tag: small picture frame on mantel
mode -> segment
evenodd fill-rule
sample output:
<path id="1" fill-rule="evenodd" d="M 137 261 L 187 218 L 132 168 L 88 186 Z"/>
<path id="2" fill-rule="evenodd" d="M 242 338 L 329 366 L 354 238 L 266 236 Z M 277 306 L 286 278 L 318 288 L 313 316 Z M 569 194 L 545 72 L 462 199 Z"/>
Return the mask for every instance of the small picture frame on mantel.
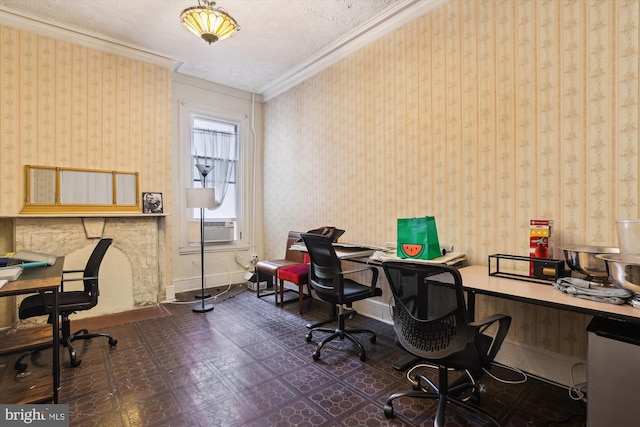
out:
<path id="1" fill-rule="evenodd" d="M 143 209 L 143 213 L 148 214 L 158 214 L 163 213 L 163 204 L 162 193 L 158 192 L 143 192 L 142 195 Z"/>

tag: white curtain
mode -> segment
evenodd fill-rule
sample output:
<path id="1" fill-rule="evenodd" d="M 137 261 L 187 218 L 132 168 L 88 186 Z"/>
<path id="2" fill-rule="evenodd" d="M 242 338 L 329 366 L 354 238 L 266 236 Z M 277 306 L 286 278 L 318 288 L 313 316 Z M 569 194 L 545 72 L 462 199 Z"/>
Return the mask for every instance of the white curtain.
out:
<path id="1" fill-rule="evenodd" d="M 195 164 L 201 179 L 200 181 L 203 187 L 215 189 L 215 204 L 214 209 L 221 205 L 226 195 L 229 184 L 232 179 L 235 175 L 235 168 L 237 157 L 237 135 L 235 134 L 205 129 L 193 128 L 192 136 Z"/>

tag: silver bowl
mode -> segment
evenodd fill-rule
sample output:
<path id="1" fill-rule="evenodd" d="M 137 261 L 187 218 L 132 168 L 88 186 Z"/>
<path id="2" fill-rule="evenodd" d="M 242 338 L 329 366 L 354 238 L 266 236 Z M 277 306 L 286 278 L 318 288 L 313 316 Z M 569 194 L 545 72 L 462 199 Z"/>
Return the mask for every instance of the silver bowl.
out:
<path id="1" fill-rule="evenodd" d="M 619 249 L 614 247 L 592 246 L 565 246 L 561 248 L 564 252 L 566 262 L 570 269 L 586 276 L 585 279 L 598 282 L 607 283 L 608 279 L 607 269 L 604 260 L 596 256 L 600 254 L 619 254 Z"/>
<path id="2" fill-rule="evenodd" d="M 616 285 L 620 287 L 625 288 L 637 294 L 640 294 L 640 261 L 631 261 L 620 254 L 601 254 L 596 256 L 605 262 L 608 278 Z"/>

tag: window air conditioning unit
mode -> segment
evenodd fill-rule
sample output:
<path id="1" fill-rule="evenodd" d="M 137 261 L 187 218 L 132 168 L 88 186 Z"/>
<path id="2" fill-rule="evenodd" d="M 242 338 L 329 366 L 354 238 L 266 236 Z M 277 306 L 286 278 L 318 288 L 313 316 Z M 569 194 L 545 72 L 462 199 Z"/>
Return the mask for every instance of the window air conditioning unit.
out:
<path id="1" fill-rule="evenodd" d="M 226 242 L 230 242 L 234 240 L 235 222 L 231 221 L 204 221 L 204 243 Z"/>
<path id="2" fill-rule="evenodd" d="M 204 221 L 204 243 L 212 243 L 231 242 L 234 240 L 235 230 L 235 221 Z M 189 221 L 189 242 L 200 242 L 200 221 Z"/>

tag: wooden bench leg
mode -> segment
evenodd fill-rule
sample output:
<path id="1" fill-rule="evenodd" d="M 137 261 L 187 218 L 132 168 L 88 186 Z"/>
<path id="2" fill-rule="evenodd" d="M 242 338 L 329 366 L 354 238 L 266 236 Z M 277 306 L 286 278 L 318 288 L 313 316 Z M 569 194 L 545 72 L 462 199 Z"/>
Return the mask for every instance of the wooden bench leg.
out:
<path id="1" fill-rule="evenodd" d="M 299 312 L 302 316 L 303 312 L 303 308 L 304 288 L 304 284 L 298 284 L 299 290 L 298 288 L 299 297 L 298 295 L 299 305 Z"/>

